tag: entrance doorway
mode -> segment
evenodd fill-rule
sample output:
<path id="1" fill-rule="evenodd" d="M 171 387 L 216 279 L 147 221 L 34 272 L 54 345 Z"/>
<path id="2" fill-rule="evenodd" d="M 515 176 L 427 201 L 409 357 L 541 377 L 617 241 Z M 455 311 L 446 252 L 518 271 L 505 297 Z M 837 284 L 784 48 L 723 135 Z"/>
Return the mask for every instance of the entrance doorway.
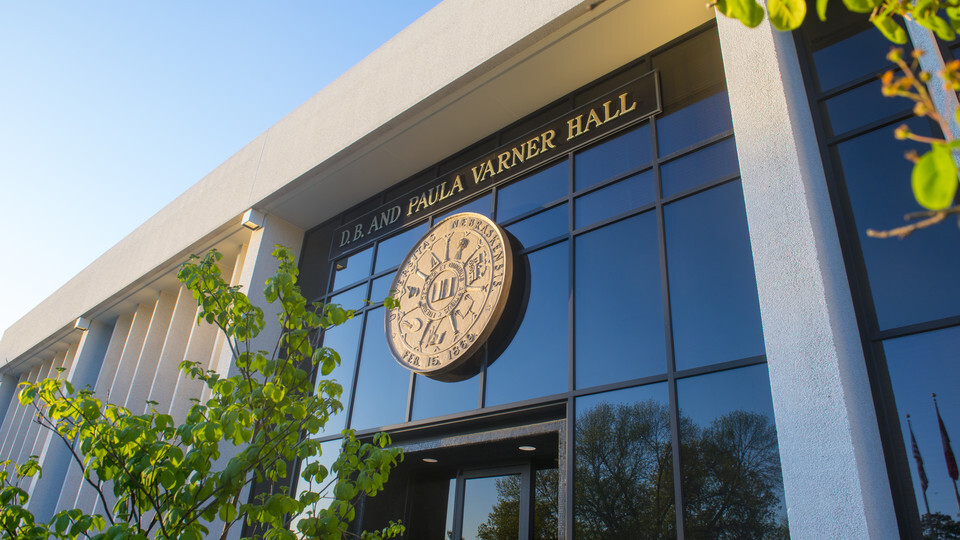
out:
<path id="1" fill-rule="evenodd" d="M 554 540 L 560 538 L 559 530 L 562 522 L 564 484 L 559 431 L 563 421 L 453 437 L 405 445 L 405 460 L 391 476 L 384 492 L 364 502 L 361 521 L 365 530 L 380 529 L 390 520 L 402 519 L 407 530 L 405 537 L 412 540 Z"/>

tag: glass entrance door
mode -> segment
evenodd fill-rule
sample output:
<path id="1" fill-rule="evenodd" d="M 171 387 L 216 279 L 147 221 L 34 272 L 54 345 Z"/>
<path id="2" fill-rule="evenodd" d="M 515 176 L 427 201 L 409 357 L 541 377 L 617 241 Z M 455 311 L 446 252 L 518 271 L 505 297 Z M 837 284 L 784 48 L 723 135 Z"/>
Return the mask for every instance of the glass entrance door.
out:
<path id="1" fill-rule="evenodd" d="M 364 501 L 358 522 L 362 530 L 379 530 L 391 520 L 401 519 L 406 527 L 405 540 L 555 540 L 559 537 L 562 486 L 558 431 L 553 431 L 517 436 L 509 428 L 502 431 L 513 437 L 495 438 L 496 432 L 484 432 L 482 436 L 447 437 L 444 445 L 426 444 L 408 446 L 403 463 L 393 472 L 383 492 Z"/>
<path id="2" fill-rule="evenodd" d="M 452 511 L 452 528 L 448 530 L 451 539 L 474 540 L 486 540 L 529 539 L 531 531 L 531 496 L 532 492 L 530 463 L 516 466 L 466 471 L 460 473 L 452 487 L 455 494 L 453 508 L 448 507 L 448 515 Z"/>

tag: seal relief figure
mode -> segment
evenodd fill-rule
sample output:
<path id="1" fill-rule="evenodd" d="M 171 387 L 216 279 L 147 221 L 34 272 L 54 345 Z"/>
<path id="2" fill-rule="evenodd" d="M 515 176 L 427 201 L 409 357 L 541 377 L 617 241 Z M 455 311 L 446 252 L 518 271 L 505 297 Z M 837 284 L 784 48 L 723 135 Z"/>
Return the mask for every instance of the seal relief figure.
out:
<path id="1" fill-rule="evenodd" d="M 399 307 L 385 312 L 385 329 L 390 350 L 399 363 L 409 370 L 440 380 L 457 380 L 462 377 L 455 373 L 475 355 L 493 331 L 505 308 L 513 276 L 513 255 L 505 231 L 486 216 L 474 213 L 461 213 L 441 220 L 421 238 L 405 258 L 394 279 L 391 289 L 399 302 Z"/>

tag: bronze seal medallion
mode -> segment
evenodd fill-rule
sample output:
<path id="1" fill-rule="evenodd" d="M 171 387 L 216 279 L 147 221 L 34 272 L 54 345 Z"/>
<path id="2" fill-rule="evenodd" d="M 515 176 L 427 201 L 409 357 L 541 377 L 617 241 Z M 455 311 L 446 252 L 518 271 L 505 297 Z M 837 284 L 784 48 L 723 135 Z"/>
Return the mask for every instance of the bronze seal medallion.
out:
<path id="1" fill-rule="evenodd" d="M 399 307 L 385 312 L 385 329 L 388 343 L 392 353 L 399 363 L 409 370 L 440 380 L 451 380 L 448 374 L 473 357 L 490 335 L 504 311 L 513 275 L 513 257 L 506 233 L 489 218 L 475 213 L 461 213 L 442 220 L 422 237 L 405 258 L 394 279 L 391 289 L 399 302 Z"/>

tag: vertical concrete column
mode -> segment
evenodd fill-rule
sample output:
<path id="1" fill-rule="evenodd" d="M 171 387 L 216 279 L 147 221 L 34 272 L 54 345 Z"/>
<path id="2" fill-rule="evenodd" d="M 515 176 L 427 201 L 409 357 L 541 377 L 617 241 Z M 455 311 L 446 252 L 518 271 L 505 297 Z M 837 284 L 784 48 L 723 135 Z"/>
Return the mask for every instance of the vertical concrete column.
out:
<path id="1" fill-rule="evenodd" d="M 12 450 L 15 440 L 16 440 L 27 409 L 16 400 L 8 413 L 7 418 L 0 433 L 0 456 L 13 458 Z M 34 366 L 27 372 L 22 373 L 17 382 L 17 385 L 24 382 L 35 382 L 40 369 L 40 364 Z"/>
<path id="2" fill-rule="evenodd" d="M 117 320 L 110 335 L 98 374 L 89 373 L 85 376 L 95 379 L 94 391 L 97 397 L 102 400 L 107 400 L 110 388 L 114 381 L 123 352 L 133 325 L 134 315 L 121 315 Z M 87 512 L 91 512 L 94 507 L 97 495 L 93 489 L 85 483 L 79 465 L 71 460 L 57 504 L 57 510 L 80 508 Z"/>
<path id="3" fill-rule="evenodd" d="M 155 303 L 145 304 L 139 304 L 133 318 L 130 330 L 127 334 L 113 380 L 105 390 L 105 395 L 101 394 L 99 398 L 123 406 L 127 401 L 130 389 L 151 322 Z"/>
<path id="4" fill-rule="evenodd" d="M 232 354 L 231 345 L 221 330 L 216 326 L 216 333 L 215 342 L 212 355 L 209 364 L 209 368 L 224 374 L 228 373 L 228 369 L 232 362 Z M 228 282 L 233 285 L 242 284 L 241 277 L 243 269 L 243 264 L 246 258 L 250 245 L 245 243 L 231 262 L 229 269 L 221 260 L 221 270 L 224 276 L 230 275 Z M 201 398 L 203 400 L 209 399 L 211 393 L 209 388 L 203 386 Z M 247 296 L 252 300 L 255 298 Z M 261 304 L 255 302 L 256 306 Z"/>
<path id="5" fill-rule="evenodd" d="M 192 331 L 197 324 L 196 318 L 198 306 L 189 290 L 181 286 L 177 295 L 172 316 L 151 386 L 149 396 L 149 400 L 157 402 L 157 411 L 170 412 L 172 405 L 172 400 L 180 372 L 179 365 L 184 359 Z"/>
<path id="6" fill-rule="evenodd" d="M 960 138 L 960 128 L 954 113 L 960 104 L 956 92 L 950 91 L 945 87 L 943 79 L 939 73 L 944 69 L 944 61 L 935 35 L 928 29 L 922 26 L 912 18 L 908 18 L 903 21 L 915 49 L 925 52 L 920 58 L 920 68 L 932 75 L 932 79 L 926 86 L 936 109 L 947 125 L 940 125 L 945 134 L 949 133 L 954 138 Z"/>
<path id="7" fill-rule="evenodd" d="M 757 282 L 791 532 L 793 538 L 897 538 L 898 530 L 865 363 L 827 187 L 792 36 L 774 31 L 767 22 L 755 29 L 747 29 L 738 22 L 718 16 L 719 33 L 728 86 Z"/>
<path id="8" fill-rule="evenodd" d="M 184 360 L 198 363 L 203 369 L 212 369 L 212 365 L 219 356 L 216 352 L 222 343 L 222 336 L 216 326 L 205 322 L 197 323 L 196 319 L 199 309 L 191 294 L 190 299 L 193 311 L 191 328 L 183 359 Z M 202 399 L 205 389 L 203 383 L 189 377 L 182 372 L 178 372 L 169 412 L 176 422 L 182 422 L 193 403 L 192 399 Z M 231 259 L 225 256 L 218 265 L 222 273 L 233 277 L 235 268 L 238 266 L 236 258 Z M 242 258 L 246 246 L 242 246 L 237 257 Z"/>
<path id="9" fill-rule="evenodd" d="M 3 432 L 3 427 L 7 422 L 7 414 L 15 409 L 17 397 L 17 386 L 19 382 L 19 378 L 9 373 L 4 373 L 0 378 L 0 436 Z"/>
<path id="10" fill-rule="evenodd" d="M 218 328 L 211 324 L 199 324 L 193 323 L 183 360 L 200 363 L 204 369 L 209 369 L 219 334 Z M 202 382 L 188 377 L 182 372 L 178 371 L 174 389 L 171 398 L 169 413 L 177 423 L 184 421 L 188 411 L 193 404 L 191 400 L 201 398 L 205 387 Z M 194 304 L 193 311 L 194 322 L 199 307 Z"/>
<path id="11" fill-rule="evenodd" d="M 31 492 L 30 508 L 39 521 L 48 521 L 58 510 L 57 503 L 63 491 L 72 485 L 72 495 L 75 497 L 79 482 L 68 484 L 67 479 L 68 468 L 76 465 L 68 448 L 56 437 L 51 434 L 39 455 L 43 473 L 42 477 L 35 480 Z M 68 378 L 76 388 L 93 387 L 96 381 L 103 363 L 114 327 L 93 319 L 81 338 L 73 361 L 67 373 Z"/>
<path id="12" fill-rule="evenodd" d="M 267 304 L 263 296 L 266 280 L 277 272 L 278 264 L 272 255 L 275 245 L 282 245 L 291 249 L 295 258 L 299 258 L 299 253 L 303 240 L 303 230 L 272 215 L 267 215 L 263 227 L 252 233 L 249 245 L 246 247 L 245 254 L 235 270 L 236 279 L 233 284 L 241 285 L 244 293 L 250 298 L 252 303 L 263 309 L 266 327 L 255 340 L 254 349 L 272 350 L 280 334 L 277 319 L 280 309 L 277 304 Z M 225 374 L 229 373 L 232 362 L 230 347 L 224 346 L 216 362 L 216 371 Z"/>
<path id="13" fill-rule="evenodd" d="M 276 272 L 278 265 L 272 254 L 275 245 L 282 245 L 291 249 L 295 258 L 299 258 L 299 251 L 303 241 L 303 230 L 274 216 L 267 216 L 262 227 L 253 233 L 234 271 L 234 284 L 242 285 L 243 289 L 253 304 L 262 308 L 264 312 L 265 328 L 252 343 L 252 349 L 273 350 L 280 334 L 277 318 L 281 310 L 277 304 L 267 304 L 263 295 L 266 280 Z M 232 352 L 229 347 L 224 345 L 214 360 L 218 373 L 234 375 Z M 217 466 L 223 467 L 236 452 L 231 448 L 227 448 L 217 462 Z M 238 524 L 231 529 L 228 539 L 235 540 L 239 538 L 242 530 L 242 525 Z M 211 533 L 216 534 L 222 527 L 221 522 L 217 519 L 211 526 Z M 245 501 L 249 495 L 249 485 L 241 494 L 241 501 Z"/>
<path id="14" fill-rule="evenodd" d="M 32 405 L 26 405 L 20 427 L 13 438 L 11 450 L 3 455 L 8 456 L 16 462 L 21 463 L 29 457 L 38 433 L 39 426 L 35 419 L 35 411 Z M 62 351 L 53 358 L 43 362 L 32 378 L 32 382 L 37 382 L 51 376 L 55 367 L 61 364 L 66 353 Z"/>
<path id="15" fill-rule="evenodd" d="M 145 402 L 148 398 L 158 367 L 160 356 L 165 343 L 178 296 L 176 291 L 161 291 L 157 300 L 137 363 L 130 385 L 130 389 L 124 406 L 131 410 L 135 415 L 147 410 Z"/>
<path id="16" fill-rule="evenodd" d="M 43 454 L 52 437 L 57 438 L 50 430 L 42 427 L 37 422 L 33 422 L 31 427 L 35 435 L 28 435 L 27 443 L 22 451 L 23 459 L 32 455 L 38 456 L 39 463 L 43 466 Z M 66 379 L 69 370 L 72 365 L 80 343 L 75 343 L 70 345 L 65 353 L 56 357 L 52 366 L 46 377 Z M 33 487 L 37 480 L 37 477 L 33 477 L 25 489 L 30 493 L 33 493 Z M 29 444 L 32 439 L 32 446 L 28 446 Z M 32 507 L 32 498 L 30 503 Z"/>

